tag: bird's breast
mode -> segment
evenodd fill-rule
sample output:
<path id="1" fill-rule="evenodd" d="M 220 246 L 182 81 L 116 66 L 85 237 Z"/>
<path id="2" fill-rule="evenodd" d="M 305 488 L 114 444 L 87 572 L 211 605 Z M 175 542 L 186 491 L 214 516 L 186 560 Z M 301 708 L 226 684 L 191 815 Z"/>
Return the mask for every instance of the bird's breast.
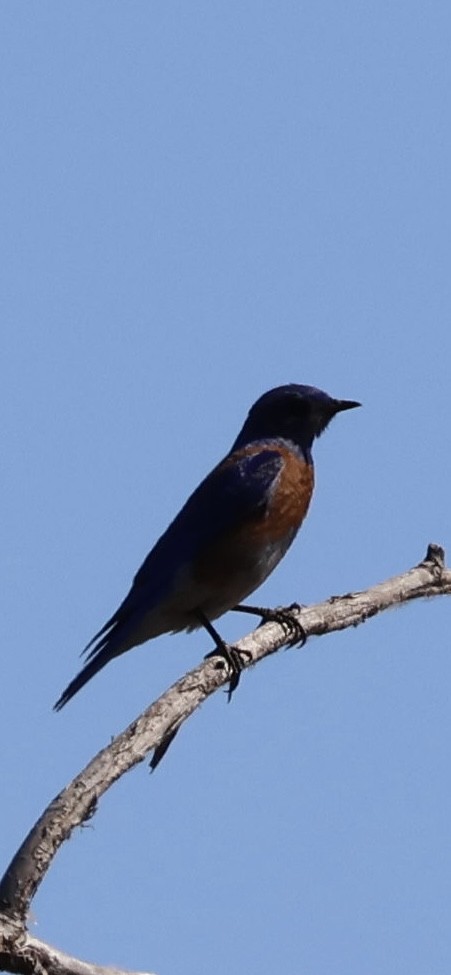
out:
<path id="1" fill-rule="evenodd" d="M 254 538 L 263 538 L 273 543 L 287 536 L 293 537 L 301 525 L 308 511 L 314 487 L 314 468 L 295 452 L 284 446 L 278 446 L 277 450 L 282 457 L 283 465 L 271 491 L 264 517 L 260 519 L 256 519 L 251 529 Z"/>
<path id="2" fill-rule="evenodd" d="M 313 467 L 287 448 L 278 445 L 276 449 L 281 454 L 283 464 L 269 492 L 266 508 L 217 539 L 196 563 L 195 576 L 198 585 L 205 589 L 205 600 L 202 604 L 209 618 L 214 618 L 249 595 L 265 580 L 285 554 L 296 534 L 307 512 L 313 491 L 314 481 Z"/>

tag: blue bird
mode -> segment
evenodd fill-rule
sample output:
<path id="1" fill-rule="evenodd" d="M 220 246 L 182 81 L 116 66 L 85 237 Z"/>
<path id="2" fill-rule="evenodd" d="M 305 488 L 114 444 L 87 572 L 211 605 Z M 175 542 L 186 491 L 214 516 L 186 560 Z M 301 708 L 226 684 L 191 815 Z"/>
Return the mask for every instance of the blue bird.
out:
<path id="1" fill-rule="evenodd" d="M 279 619 L 290 626 L 289 611 L 280 612 L 240 605 L 242 601 L 261 585 L 286 553 L 306 515 L 314 488 L 314 471 L 311 451 L 314 439 L 321 435 L 337 412 L 360 406 L 358 402 L 334 399 L 321 390 L 305 385 L 289 384 L 267 391 L 253 405 L 237 438 L 226 456 L 201 483 L 150 552 L 135 577 L 130 591 L 115 613 L 92 639 L 83 652 L 89 651 L 86 665 L 67 687 L 54 706 L 58 711 L 99 671 L 111 660 L 130 649 L 166 632 L 192 631 L 204 626 L 215 642 L 213 653 L 224 657 L 231 671 L 230 693 L 237 685 L 242 664 L 236 650 L 225 643 L 211 623 L 229 610 L 254 613 L 265 619 Z"/>

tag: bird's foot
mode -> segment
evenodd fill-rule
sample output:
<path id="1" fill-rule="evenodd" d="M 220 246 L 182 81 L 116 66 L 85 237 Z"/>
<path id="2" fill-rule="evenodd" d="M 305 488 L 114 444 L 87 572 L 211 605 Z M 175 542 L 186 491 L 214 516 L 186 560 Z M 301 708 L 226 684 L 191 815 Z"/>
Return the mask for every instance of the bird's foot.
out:
<path id="1" fill-rule="evenodd" d="M 198 610 L 196 615 L 200 622 L 211 636 L 215 644 L 215 649 L 207 654 L 204 659 L 208 659 L 216 656 L 223 659 L 231 672 L 231 677 L 228 692 L 227 692 L 229 703 L 233 693 L 238 686 L 240 679 L 241 673 L 244 667 L 244 658 L 252 659 L 251 652 L 242 650 L 240 651 L 236 647 L 228 645 L 222 638 L 209 620 L 201 610 Z"/>
<path id="2" fill-rule="evenodd" d="M 233 692 L 237 689 L 244 666 L 243 658 L 253 659 L 251 653 L 243 650 L 239 651 L 236 647 L 227 644 L 221 640 L 212 651 L 205 655 L 205 659 L 209 659 L 215 657 L 223 658 L 231 673 L 231 677 L 229 687 L 227 693 L 228 702 L 230 702 Z"/>
<path id="3" fill-rule="evenodd" d="M 276 622 L 283 627 L 287 637 L 287 642 L 289 646 L 299 645 L 301 648 L 306 643 L 307 637 L 304 629 L 295 613 L 301 609 L 301 605 L 295 602 L 286 607 L 277 607 L 273 609 L 243 605 L 236 606 L 233 610 L 261 617 L 260 627 L 268 622 Z"/>

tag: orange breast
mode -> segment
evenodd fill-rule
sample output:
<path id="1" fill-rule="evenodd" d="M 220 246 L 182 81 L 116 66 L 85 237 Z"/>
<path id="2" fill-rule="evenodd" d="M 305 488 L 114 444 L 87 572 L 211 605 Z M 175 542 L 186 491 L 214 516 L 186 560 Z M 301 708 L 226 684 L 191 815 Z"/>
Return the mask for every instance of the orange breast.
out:
<path id="1" fill-rule="evenodd" d="M 209 547 L 196 565 L 195 578 L 213 587 L 235 580 L 237 588 L 236 598 L 230 600 L 230 605 L 237 602 L 259 585 L 281 558 L 291 543 L 307 512 L 313 491 L 314 481 L 314 468 L 282 445 L 269 443 L 268 448 L 280 454 L 284 462 L 269 501 L 268 507 L 264 515 L 259 513 L 251 520 L 231 531 Z M 237 451 L 233 457 L 231 464 L 242 454 L 250 455 L 261 450 L 261 445 Z"/>
<path id="2" fill-rule="evenodd" d="M 271 444 L 271 449 L 275 449 L 285 461 L 279 476 L 267 511 L 264 517 L 257 520 L 247 529 L 253 537 L 272 542 L 291 534 L 299 528 L 308 510 L 314 488 L 314 470 L 313 465 L 309 464 L 285 447 L 281 446 L 273 447 Z"/>

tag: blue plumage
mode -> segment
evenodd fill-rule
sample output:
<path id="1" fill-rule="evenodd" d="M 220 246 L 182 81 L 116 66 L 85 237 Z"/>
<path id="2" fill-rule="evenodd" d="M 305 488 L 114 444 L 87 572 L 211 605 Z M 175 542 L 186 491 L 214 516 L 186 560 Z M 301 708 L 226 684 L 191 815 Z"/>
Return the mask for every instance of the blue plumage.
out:
<path id="1" fill-rule="evenodd" d="M 148 555 L 136 575 L 129 593 L 116 612 L 89 643 L 84 652 L 89 651 L 85 667 L 68 686 L 55 705 L 57 711 L 96 673 L 112 659 L 130 648 L 164 632 L 192 629 L 204 625 L 215 638 L 219 653 L 224 645 L 210 622 L 229 609 L 233 609 L 262 582 L 284 554 L 299 528 L 308 506 L 313 485 L 311 444 L 338 411 L 360 405 L 354 402 L 335 400 L 313 387 L 290 385 L 268 391 L 254 405 L 229 454 L 201 483 Z"/>

